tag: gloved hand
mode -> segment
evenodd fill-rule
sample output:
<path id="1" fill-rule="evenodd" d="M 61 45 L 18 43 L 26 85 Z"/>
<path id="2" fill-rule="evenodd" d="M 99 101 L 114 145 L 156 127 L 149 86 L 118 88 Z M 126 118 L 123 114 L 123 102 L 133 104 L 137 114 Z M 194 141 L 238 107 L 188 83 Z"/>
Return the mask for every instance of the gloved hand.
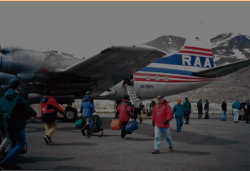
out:
<path id="1" fill-rule="evenodd" d="M 66 115 L 66 111 L 64 111 L 63 115 Z"/>
<path id="2" fill-rule="evenodd" d="M 155 127 L 155 121 L 152 121 L 152 126 Z"/>
<path id="3" fill-rule="evenodd" d="M 168 125 L 169 121 L 167 118 L 164 122 L 164 125 Z"/>

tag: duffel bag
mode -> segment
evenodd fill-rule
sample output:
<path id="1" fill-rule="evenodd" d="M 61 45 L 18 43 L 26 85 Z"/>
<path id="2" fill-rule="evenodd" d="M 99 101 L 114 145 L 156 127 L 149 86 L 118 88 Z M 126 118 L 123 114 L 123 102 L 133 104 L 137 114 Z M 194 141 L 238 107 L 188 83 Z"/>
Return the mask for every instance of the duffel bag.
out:
<path id="1" fill-rule="evenodd" d="M 76 122 L 75 120 L 75 128 L 83 128 L 84 124 L 82 117 L 80 120 L 79 118 Z"/>
<path id="2" fill-rule="evenodd" d="M 121 122 L 118 118 L 118 120 L 113 119 L 111 123 L 111 129 L 114 130 L 119 130 L 121 126 Z"/>
<path id="3" fill-rule="evenodd" d="M 134 130 L 138 129 L 138 122 L 136 121 L 129 121 L 127 125 L 125 126 L 126 134 L 131 134 Z"/>

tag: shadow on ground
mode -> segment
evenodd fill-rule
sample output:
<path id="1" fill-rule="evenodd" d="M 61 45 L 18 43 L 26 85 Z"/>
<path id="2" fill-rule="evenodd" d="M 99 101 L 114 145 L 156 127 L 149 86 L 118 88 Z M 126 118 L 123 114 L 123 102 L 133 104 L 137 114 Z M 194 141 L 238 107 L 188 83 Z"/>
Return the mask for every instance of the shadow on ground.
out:
<path id="1" fill-rule="evenodd" d="M 52 170 L 83 170 L 81 171 L 85 170 L 83 171 L 94 170 L 96 169 L 92 168 L 82 167 L 72 166 L 58 166 L 60 167 L 56 167 Z"/>
<path id="2" fill-rule="evenodd" d="M 24 164 L 27 163 L 36 163 L 40 161 L 41 161 L 45 162 L 43 161 L 57 162 L 71 160 L 75 158 L 67 158 L 69 157 L 64 158 L 60 158 L 56 157 L 57 158 L 53 157 L 32 157 L 28 158 L 23 156 L 19 156 L 18 161 L 18 163 Z"/>
<path id="3" fill-rule="evenodd" d="M 170 153 L 173 153 L 186 154 L 187 155 L 196 156 L 211 155 L 211 153 L 210 152 L 206 152 L 194 151 L 187 151 L 173 150 L 174 151 Z M 163 153 L 168 153 L 170 152 L 160 152 Z"/>

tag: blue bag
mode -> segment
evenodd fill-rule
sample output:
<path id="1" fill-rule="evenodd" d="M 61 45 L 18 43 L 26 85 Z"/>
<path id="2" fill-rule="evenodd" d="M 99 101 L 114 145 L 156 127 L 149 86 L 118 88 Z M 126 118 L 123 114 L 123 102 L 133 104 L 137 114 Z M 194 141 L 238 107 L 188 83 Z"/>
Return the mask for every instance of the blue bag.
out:
<path id="1" fill-rule="evenodd" d="M 138 129 L 138 122 L 136 121 L 129 121 L 127 125 L 125 126 L 126 134 L 131 134 L 133 131 Z"/>

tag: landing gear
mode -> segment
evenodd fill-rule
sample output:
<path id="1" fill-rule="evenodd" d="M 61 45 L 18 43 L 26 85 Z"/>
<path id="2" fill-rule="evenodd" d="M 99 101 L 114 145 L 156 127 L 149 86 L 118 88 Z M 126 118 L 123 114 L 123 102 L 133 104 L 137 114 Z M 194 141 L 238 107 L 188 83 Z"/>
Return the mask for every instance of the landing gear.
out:
<path id="1" fill-rule="evenodd" d="M 70 121 L 68 122 L 72 121 L 75 121 L 77 117 L 77 113 L 78 113 L 76 108 L 71 107 L 70 103 L 69 105 L 68 103 L 68 107 L 65 108 L 66 113 L 64 119 L 66 121 Z"/>

